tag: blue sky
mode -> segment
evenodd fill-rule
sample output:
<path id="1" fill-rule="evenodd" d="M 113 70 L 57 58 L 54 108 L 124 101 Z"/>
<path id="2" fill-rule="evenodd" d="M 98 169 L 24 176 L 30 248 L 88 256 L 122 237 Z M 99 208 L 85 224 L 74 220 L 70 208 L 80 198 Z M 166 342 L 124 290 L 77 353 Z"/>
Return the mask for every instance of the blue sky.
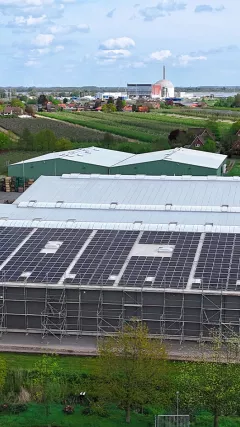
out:
<path id="1" fill-rule="evenodd" d="M 0 0 L 0 38 L 1 42 L 0 57 L 1 62 L 0 73 L 0 86 L 81 86 L 85 85 L 122 86 L 128 82 L 153 83 L 161 78 L 163 63 L 167 68 L 167 78 L 171 79 L 175 85 L 240 85 L 239 71 L 240 61 L 240 46 L 237 34 L 239 24 L 240 0 L 50 0 Z"/>

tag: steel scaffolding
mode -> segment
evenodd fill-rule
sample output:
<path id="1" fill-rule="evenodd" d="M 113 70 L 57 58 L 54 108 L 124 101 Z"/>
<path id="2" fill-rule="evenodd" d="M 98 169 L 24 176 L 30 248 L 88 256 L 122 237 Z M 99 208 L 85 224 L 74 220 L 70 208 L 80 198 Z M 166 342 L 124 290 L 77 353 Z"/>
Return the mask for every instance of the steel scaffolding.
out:
<path id="1" fill-rule="evenodd" d="M 43 312 L 41 313 L 41 317 L 42 337 L 45 338 L 48 334 L 52 335 L 61 341 L 63 337 L 67 334 L 67 319 L 66 296 L 66 291 L 64 286 L 60 293 L 58 289 L 50 289 L 46 285 L 45 294 L 45 306 Z"/>

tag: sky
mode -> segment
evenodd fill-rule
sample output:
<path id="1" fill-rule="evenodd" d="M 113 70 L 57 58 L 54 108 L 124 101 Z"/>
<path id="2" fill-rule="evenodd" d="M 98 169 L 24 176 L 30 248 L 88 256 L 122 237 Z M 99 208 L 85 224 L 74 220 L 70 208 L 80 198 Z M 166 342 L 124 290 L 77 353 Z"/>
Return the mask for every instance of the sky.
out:
<path id="1" fill-rule="evenodd" d="M 240 85 L 239 71 L 240 63 L 240 43 L 237 35 L 239 24 L 240 0 L 49 0 L 0 0 L 0 86 L 117 86 L 124 86 L 128 83 L 153 83 L 162 78 L 162 66 L 166 64 L 167 76 L 176 86 L 230 85 Z"/>

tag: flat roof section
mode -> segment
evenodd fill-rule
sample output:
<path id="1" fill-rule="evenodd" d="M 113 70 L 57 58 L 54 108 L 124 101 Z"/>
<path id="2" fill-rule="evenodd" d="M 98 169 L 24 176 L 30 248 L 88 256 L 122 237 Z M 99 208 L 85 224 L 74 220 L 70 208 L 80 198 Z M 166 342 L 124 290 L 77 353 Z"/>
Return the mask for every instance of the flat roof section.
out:
<path id="1" fill-rule="evenodd" d="M 46 209 L 49 203 L 57 207 L 66 207 L 66 204 L 74 204 L 76 208 L 80 204 L 87 208 L 101 209 L 101 207 L 106 208 L 119 209 L 123 205 L 122 210 L 148 210 L 151 206 L 151 210 L 184 210 L 187 206 L 187 210 L 204 211 L 227 211 L 231 208 L 236 208 L 235 211 L 240 207 L 240 177 L 190 177 L 186 176 L 178 177 L 171 177 L 167 176 L 153 177 L 149 176 L 95 175 L 71 174 L 67 175 L 52 177 L 42 176 L 24 193 L 13 203 L 19 207 L 24 202 L 36 207 L 36 203 L 45 203 Z"/>

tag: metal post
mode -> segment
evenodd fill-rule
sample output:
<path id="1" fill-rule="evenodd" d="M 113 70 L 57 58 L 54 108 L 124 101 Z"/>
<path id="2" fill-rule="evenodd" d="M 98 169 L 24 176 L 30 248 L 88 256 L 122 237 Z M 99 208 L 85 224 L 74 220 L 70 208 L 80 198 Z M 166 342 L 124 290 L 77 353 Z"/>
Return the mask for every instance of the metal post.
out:
<path id="1" fill-rule="evenodd" d="M 177 405 L 177 427 L 179 426 L 179 416 L 178 418 L 179 414 L 179 391 L 176 392 L 177 403 L 176 401 Z"/>

